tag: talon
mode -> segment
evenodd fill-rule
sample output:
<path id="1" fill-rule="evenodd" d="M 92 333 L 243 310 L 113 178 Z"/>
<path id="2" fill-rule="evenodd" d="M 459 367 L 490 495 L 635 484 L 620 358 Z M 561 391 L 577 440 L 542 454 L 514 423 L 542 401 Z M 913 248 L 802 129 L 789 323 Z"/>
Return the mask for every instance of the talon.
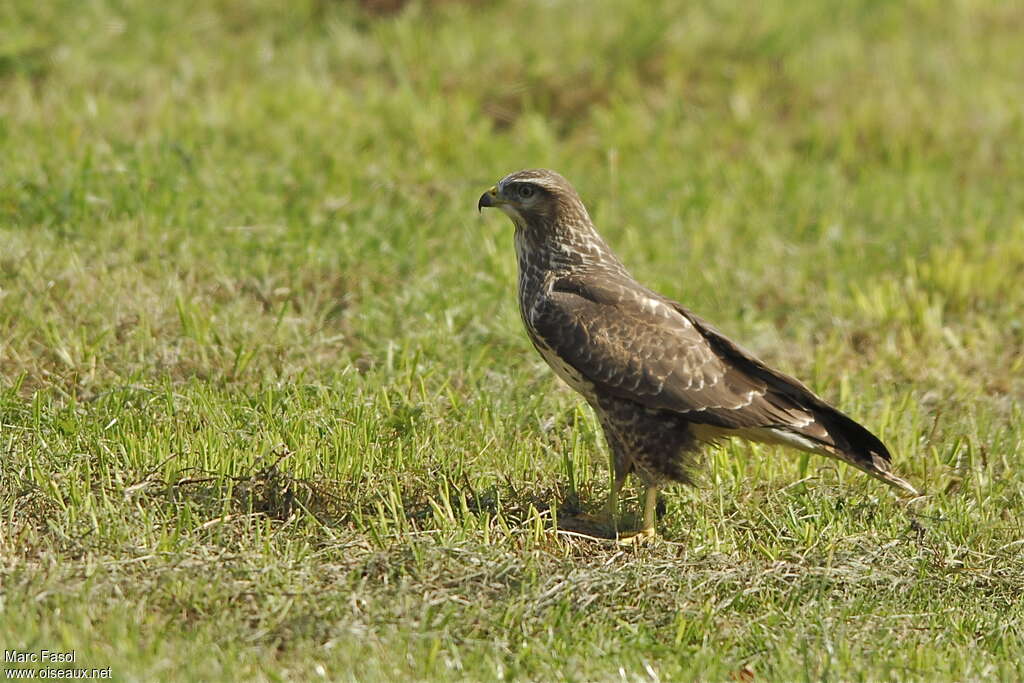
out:
<path id="1" fill-rule="evenodd" d="M 634 533 L 623 535 L 616 539 L 617 544 L 621 546 L 635 547 L 647 544 L 657 538 L 656 533 L 654 528 L 646 528 Z"/>

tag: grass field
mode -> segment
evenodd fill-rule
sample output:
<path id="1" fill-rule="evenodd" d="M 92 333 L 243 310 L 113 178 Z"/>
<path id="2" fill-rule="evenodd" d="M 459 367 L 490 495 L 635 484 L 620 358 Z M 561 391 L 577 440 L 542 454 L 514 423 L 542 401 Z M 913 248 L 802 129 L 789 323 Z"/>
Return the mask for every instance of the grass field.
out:
<path id="1" fill-rule="evenodd" d="M 1024 54 L 1024 6 L 1009 2 L 582 2 L 356 2 L 16 0 L 0 4 L 0 640 L 3 650 L 75 650 L 77 667 L 111 667 L 114 679 L 551 680 L 980 680 L 1024 678 Z M 895 469 L 928 494 L 910 505 L 858 471 L 789 451 L 733 443 L 708 452 L 698 488 L 667 490 L 658 543 L 632 551 L 556 532 L 557 516 L 599 510 L 610 483 L 597 422 L 530 348 L 517 314 L 511 226 L 503 216 L 475 213 L 477 196 L 506 172 L 533 165 L 559 169 L 577 185 L 604 235 L 641 281 L 687 305 L 770 363 L 796 375 L 879 434 L 895 453 Z M 628 523 L 640 505 L 632 484 L 621 506 Z"/>

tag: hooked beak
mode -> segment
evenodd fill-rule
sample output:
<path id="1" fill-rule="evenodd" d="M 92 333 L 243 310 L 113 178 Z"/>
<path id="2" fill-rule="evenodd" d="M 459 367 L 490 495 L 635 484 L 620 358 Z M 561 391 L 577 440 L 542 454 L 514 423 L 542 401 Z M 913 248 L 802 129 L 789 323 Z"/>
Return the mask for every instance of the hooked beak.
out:
<path id="1" fill-rule="evenodd" d="M 499 205 L 502 201 L 498 196 L 497 186 L 495 185 L 490 188 L 484 193 L 481 196 L 478 201 L 478 212 L 481 212 L 483 207 L 494 207 Z"/>

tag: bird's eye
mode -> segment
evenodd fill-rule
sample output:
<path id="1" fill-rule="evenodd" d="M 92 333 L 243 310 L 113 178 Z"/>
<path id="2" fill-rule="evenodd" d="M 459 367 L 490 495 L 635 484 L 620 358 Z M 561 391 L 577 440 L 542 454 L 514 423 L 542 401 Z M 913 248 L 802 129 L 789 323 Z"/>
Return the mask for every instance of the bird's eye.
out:
<path id="1" fill-rule="evenodd" d="M 519 196 L 523 199 L 528 199 L 534 195 L 535 191 L 533 187 L 529 185 L 521 185 L 518 189 Z"/>

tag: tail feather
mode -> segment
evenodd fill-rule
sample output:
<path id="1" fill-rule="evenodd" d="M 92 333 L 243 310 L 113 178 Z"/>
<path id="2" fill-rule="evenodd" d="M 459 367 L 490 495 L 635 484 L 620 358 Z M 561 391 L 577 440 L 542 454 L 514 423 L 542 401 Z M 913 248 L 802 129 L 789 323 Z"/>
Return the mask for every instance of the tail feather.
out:
<path id="1" fill-rule="evenodd" d="M 728 429 L 728 425 L 718 425 L 717 429 L 710 424 L 701 427 L 701 433 L 732 433 L 752 440 L 770 443 L 781 443 L 807 451 L 827 455 L 841 460 L 892 486 L 914 495 L 919 495 L 917 490 L 906 481 L 891 472 L 889 451 L 881 441 L 865 428 L 824 401 L 798 380 L 768 367 L 719 333 L 706 323 L 679 307 L 680 312 L 687 316 L 702 332 L 717 353 L 739 367 L 750 376 L 764 383 L 768 391 L 762 398 L 776 410 L 771 411 L 776 415 L 788 413 L 796 419 L 768 424 Z"/>
<path id="2" fill-rule="evenodd" d="M 876 478 L 913 495 L 919 495 L 918 491 L 907 481 L 891 472 L 891 456 L 885 445 L 873 434 L 858 423 L 835 409 L 816 411 L 815 417 L 824 427 L 833 443 L 823 444 L 833 457 L 837 457 Z"/>

